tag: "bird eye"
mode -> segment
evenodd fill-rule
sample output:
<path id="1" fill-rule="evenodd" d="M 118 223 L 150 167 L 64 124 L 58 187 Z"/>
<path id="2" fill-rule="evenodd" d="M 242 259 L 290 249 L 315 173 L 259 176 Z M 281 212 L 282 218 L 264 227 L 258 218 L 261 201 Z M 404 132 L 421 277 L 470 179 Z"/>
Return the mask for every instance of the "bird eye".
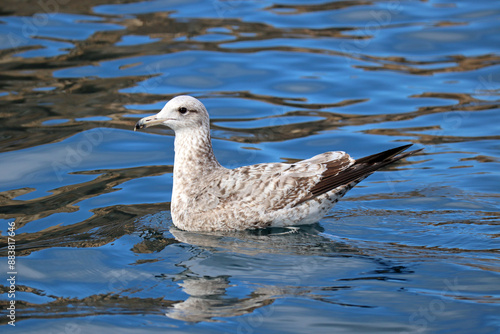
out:
<path id="1" fill-rule="evenodd" d="M 184 114 L 188 111 L 186 107 L 179 107 L 178 111 L 182 114 Z"/>

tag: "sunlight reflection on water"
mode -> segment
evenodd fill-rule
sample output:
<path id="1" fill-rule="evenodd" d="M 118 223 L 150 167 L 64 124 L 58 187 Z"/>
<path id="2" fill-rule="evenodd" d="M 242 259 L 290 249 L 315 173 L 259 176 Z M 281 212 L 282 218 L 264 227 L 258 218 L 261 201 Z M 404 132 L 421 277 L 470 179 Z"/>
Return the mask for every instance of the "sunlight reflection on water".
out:
<path id="1" fill-rule="evenodd" d="M 313 327 L 319 332 L 421 332 L 492 333 L 499 328 L 498 250 L 499 196 L 499 78 L 498 7 L 490 1 L 435 2 L 409 1 L 287 1 L 276 3 L 261 1 L 130 1 L 126 3 L 49 1 L 29 1 L 21 7 L 15 0 L 4 0 L 0 21 L 1 84 L 0 185 L 0 253 L 7 259 L 7 222 L 15 222 L 18 271 L 16 324 L 26 333 L 45 331 L 150 332 L 155 330 L 213 332 L 304 332 Z M 172 182 L 173 132 L 159 127 L 140 133 L 131 131 L 138 118 L 157 112 L 169 98 L 185 93 L 201 98 L 211 114 L 215 153 L 226 167 L 276 161 L 291 162 L 331 150 L 345 150 L 356 158 L 409 142 L 426 150 L 419 156 L 375 174 L 356 187 L 320 223 L 294 230 L 272 229 L 219 235 L 182 232 L 172 227 L 169 210 Z M 10 297 L 0 296 L 0 305 L 5 311 Z M 7 273 L 7 261 L 1 261 L 0 270 Z"/>

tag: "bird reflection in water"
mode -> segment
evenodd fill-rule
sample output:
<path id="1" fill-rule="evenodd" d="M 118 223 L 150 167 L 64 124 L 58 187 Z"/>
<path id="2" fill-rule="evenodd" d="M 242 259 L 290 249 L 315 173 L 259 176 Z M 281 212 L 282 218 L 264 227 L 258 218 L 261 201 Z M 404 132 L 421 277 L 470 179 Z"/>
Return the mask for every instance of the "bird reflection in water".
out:
<path id="1" fill-rule="evenodd" d="M 322 275 L 322 270 L 335 270 L 339 268 L 326 268 L 320 264 L 327 259 L 337 259 L 340 268 L 348 266 L 351 258 L 357 261 L 368 261 L 379 268 L 381 264 L 387 268 L 386 272 L 395 272 L 390 269 L 391 265 L 367 255 L 362 251 L 344 242 L 332 240 L 330 236 L 324 234 L 323 228 L 318 224 L 294 228 L 278 228 L 232 232 L 200 233 L 183 231 L 171 226 L 170 232 L 177 242 L 190 245 L 193 256 L 177 264 L 183 271 L 175 275 L 161 274 L 157 278 L 176 282 L 188 296 L 185 300 L 177 302 L 168 308 L 165 313 L 169 318 L 191 322 L 216 321 L 226 318 L 257 312 L 262 315 L 273 312 L 264 306 L 272 306 L 275 301 L 282 298 L 299 296 L 333 304 L 352 307 L 371 308 L 371 305 L 342 303 L 341 298 L 331 297 L 337 291 L 353 289 L 347 279 L 342 282 L 329 282 L 327 286 L 307 285 L 311 277 Z M 246 288 L 242 289 L 245 273 L 254 273 L 259 269 L 263 276 L 260 282 L 245 282 Z M 165 246 L 174 242 L 156 242 Z"/>

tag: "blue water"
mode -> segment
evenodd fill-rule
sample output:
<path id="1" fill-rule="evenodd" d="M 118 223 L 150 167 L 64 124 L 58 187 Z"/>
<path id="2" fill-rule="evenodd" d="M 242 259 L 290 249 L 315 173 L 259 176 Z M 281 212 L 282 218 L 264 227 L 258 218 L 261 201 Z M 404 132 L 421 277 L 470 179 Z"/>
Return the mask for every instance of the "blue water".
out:
<path id="1" fill-rule="evenodd" d="M 163 332 L 236 333 L 500 333 L 500 164 L 500 5 L 494 1 L 256 1 L 129 1 L 121 3 L 101 1 L 5 1 L 0 5 L 0 278 L 0 322 L 2 330 L 26 333 L 138 333 Z M 170 213 L 173 159 L 173 131 L 159 127 L 133 132 L 136 120 L 157 112 L 173 95 L 190 94 L 202 100 L 211 114 L 214 151 L 223 166 L 233 167 L 264 162 L 293 161 L 331 150 L 344 150 L 357 158 L 411 142 L 424 151 L 371 176 L 349 192 L 322 221 L 296 230 L 273 229 L 220 234 L 187 233 L 173 228 Z M 15 242 L 15 296 L 10 295 L 8 244 L 9 231 Z M 8 315 L 10 302 L 15 301 L 15 323 Z"/>

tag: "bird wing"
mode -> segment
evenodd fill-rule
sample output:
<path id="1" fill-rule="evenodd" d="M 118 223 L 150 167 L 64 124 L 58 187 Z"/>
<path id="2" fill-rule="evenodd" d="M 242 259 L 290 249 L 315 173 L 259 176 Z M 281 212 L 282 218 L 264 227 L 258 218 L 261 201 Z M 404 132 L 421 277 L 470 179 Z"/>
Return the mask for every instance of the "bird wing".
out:
<path id="1" fill-rule="evenodd" d="M 220 174 L 214 175 L 206 187 L 199 192 L 195 201 L 201 200 L 203 211 L 218 208 L 227 208 L 234 204 L 238 207 L 253 207 L 258 212 L 265 210 L 277 210 L 287 207 L 293 207 L 338 188 L 350 188 L 377 170 L 396 161 L 421 151 L 417 150 L 401 153 L 412 145 L 405 145 L 355 160 L 346 153 L 341 151 L 324 153 L 292 164 L 284 163 L 277 163 L 261 164 L 242 167 L 231 170 L 227 169 Z"/>
<path id="2" fill-rule="evenodd" d="M 355 160 L 354 163 L 339 171 L 335 161 L 332 166 L 331 162 L 326 162 L 326 170 L 322 173 L 320 181 L 316 183 L 313 187 L 309 189 L 310 194 L 303 197 L 296 205 L 319 196 L 339 187 L 347 186 L 351 188 L 356 184 L 377 170 L 392 163 L 421 151 L 422 149 L 401 153 L 413 144 L 409 144 L 391 149 Z"/>
<path id="3" fill-rule="evenodd" d="M 194 202 L 202 203 L 201 210 L 206 211 L 221 207 L 227 208 L 233 204 L 240 206 L 254 207 L 258 210 L 277 210 L 288 206 L 292 206 L 314 197 L 313 190 L 321 186 L 324 179 L 329 179 L 338 175 L 354 163 L 354 159 L 344 152 L 327 152 L 306 160 L 291 164 L 287 163 L 268 163 L 241 167 L 232 170 L 226 169 L 220 174 L 213 175 L 205 188 L 199 191 Z"/>

